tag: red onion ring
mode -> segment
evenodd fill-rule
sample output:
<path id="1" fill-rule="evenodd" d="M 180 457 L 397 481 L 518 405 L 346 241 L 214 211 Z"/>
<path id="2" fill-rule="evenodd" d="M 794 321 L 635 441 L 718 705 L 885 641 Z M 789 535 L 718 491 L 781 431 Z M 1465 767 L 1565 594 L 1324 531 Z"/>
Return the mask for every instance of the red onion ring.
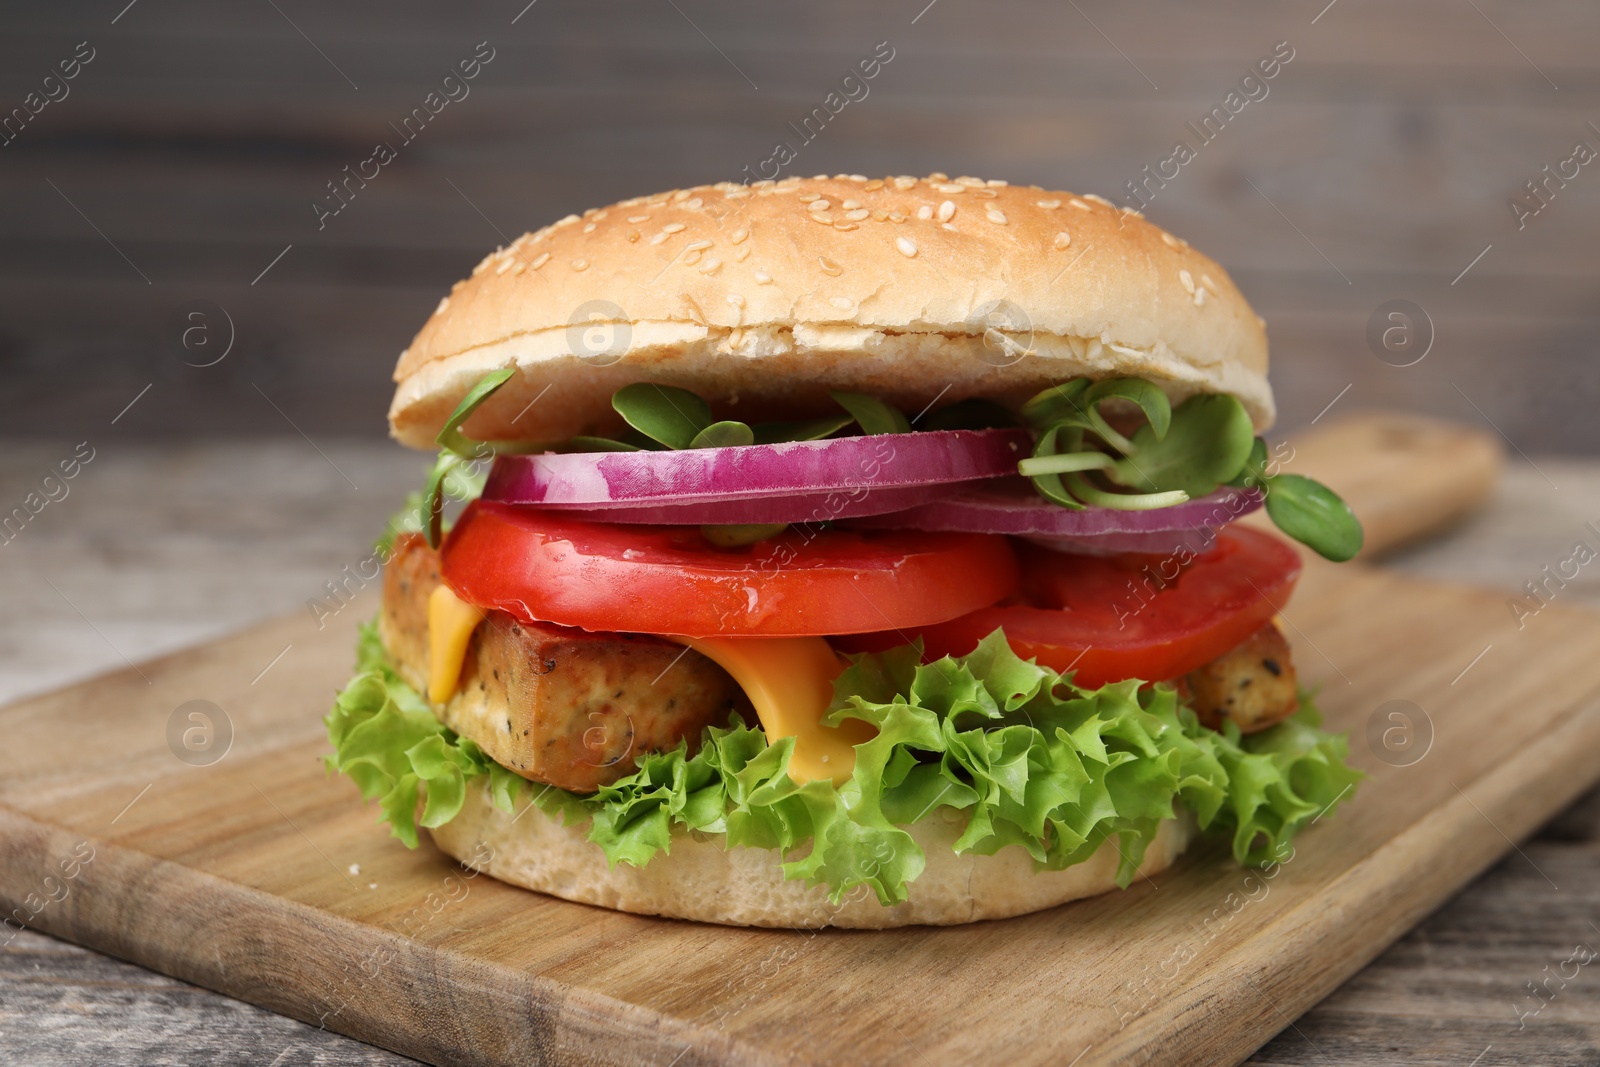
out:
<path id="1" fill-rule="evenodd" d="M 771 500 L 776 507 L 766 514 L 796 514 L 796 519 L 756 520 L 724 517 L 683 519 L 689 522 L 806 521 L 821 499 L 836 493 L 863 493 L 872 510 L 852 512 L 858 515 L 905 507 L 928 499 L 899 491 L 944 486 L 1014 473 L 1018 461 L 1032 449 L 1030 434 L 1017 428 L 975 431 L 931 431 L 761 445 L 658 451 L 502 455 L 496 458 L 483 493 L 484 499 L 566 510 L 605 511 L 605 521 L 660 521 L 646 518 L 618 519 L 610 512 L 695 505 L 721 506 L 760 500 Z"/>
<path id="2" fill-rule="evenodd" d="M 1010 478 L 980 486 L 966 487 L 950 498 L 888 515 L 854 519 L 850 525 L 863 527 L 994 533 L 1017 536 L 1060 551 L 1100 554 L 1128 552 L 1163 553 L 1186 547 L 1197 549 L 1209 546 L 1217 529 L 1261 506 L 1263 499 L 1259 491 L 1227 487 L 1180 505 L 1142 511 L 1127 511 L 1094 507 L 1077 510 L 1062 508 L 1039 497 L 1025 478 Z"/>

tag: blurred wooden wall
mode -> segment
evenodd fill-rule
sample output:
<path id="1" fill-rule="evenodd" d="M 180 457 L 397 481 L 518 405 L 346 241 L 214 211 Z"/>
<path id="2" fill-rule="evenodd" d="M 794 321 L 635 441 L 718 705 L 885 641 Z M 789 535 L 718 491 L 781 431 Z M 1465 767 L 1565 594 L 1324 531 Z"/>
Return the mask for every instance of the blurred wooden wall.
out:
<path id="1" fill-rule="evenodd" d="M 654 189 L 734 178 L 757 163 L 881 41 L 895 56 L 788 169 L 797 172 L 976 174 L 1124 198 L 1126 182 L 1159 160 L 1281 40 L 1295 57 L 1152 201 L 1147 215 L 1222 260 L 1269 322 L 1284 425 L 1306 424 L 1347 387 L 1338 404 L 1401 406 L 1495 424 L 1525 451 L 1600 452 L 1600 364 L 1600 160 L 1581 168 L 1520 231 L 1507 200 L 1585 143 L 1600 150 L 1600 7 L 1582 0 L 1534 4 L 1495 0 L 1228 2 L 1018 2 L 766 3 L 695 0 L 315 4 L 300 0 L 235 3 L 103 0 L 85 4 L 0 4 L 0 112 L 21 106 L 86 41 L 94 56 L 0 151 L 0 435 L 92 436 L 139 394 L 116 433 L 153 436 L 260 433 L 381 434 L 392 361 L 450 284 L 502 240 L 567 213 Z M 494 50 L 464 99 L 451 103 L 321 231 L 312 204 L 362 159 L 482 41 Z M 1402 369 L 1378 360 L 1365 339 L 1373 309 L 1402 297 L 1426 309 L 1437 335 L 1424 361 Z M 217 341 L 227 332 L 212 305 L 232 318 L 235 346 L 221 363 L 180 344 L 188 312 L 209 308 Z"/>

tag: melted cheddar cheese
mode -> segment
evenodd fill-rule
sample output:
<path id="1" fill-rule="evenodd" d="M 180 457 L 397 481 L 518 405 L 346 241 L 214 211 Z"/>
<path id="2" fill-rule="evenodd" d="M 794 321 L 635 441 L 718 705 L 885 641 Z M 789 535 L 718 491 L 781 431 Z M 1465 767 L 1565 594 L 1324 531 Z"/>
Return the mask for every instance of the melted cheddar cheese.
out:
<path id="1" fill-rule="evenodd" d="M 441 583 L 430 594 L 428 606 L 429 669 L 428 698 L 435 704 L 445 704 L 453 696 L 458 684 L 467 648 L 473 633 L 486 614 L 483 610 L 462 600 L 446 585 Z"/>
<path id="2" fill-rule="evenodd" d="M 744 638 L 715 637 L 709 638 L 667 637 L 690 647 L 725 669 L 748 695 L 770 743 L 787 736 L 796 739 L 789 765 L 789 777 L 801 783 L 816 779 L 831 779 L 837 786 L 850 778 L 855 758 L 853 746 L 871 739 L 877 730 L 862 720 L 847 720 L 837 728 L 821 723 L 833 696 L 833 682 L 843 667 L 832 647 L 822 637 Z"/>

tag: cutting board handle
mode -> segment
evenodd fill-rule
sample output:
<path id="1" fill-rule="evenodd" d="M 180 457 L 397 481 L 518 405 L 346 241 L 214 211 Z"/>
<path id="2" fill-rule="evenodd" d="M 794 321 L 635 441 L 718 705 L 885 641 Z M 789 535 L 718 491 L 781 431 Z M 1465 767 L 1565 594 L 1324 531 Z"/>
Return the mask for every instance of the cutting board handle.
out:
<path id="1" fill-rule="evenodd" d="M 1504 453 L 1498 436 L 1479 428 L 1408 413 L 1364 411 L 1326 422 L 1288 439 L 1293 452 L 1282 469 L 1315 478 L 1342 495 L 1365 525 L 1364 558 L 1380 554 L 1442 530 L 1478 508 L 1490 497 L 1504 465 Z"/>

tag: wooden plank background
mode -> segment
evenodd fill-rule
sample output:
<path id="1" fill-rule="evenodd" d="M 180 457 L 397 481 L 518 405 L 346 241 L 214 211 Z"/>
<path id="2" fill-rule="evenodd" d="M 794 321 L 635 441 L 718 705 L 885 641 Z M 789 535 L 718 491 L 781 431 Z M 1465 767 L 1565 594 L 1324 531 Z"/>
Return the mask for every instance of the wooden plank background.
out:
<path id="1" fill-rule="evenodd" d="M 74 5 L 0 4 L 0 114 L 8 113 L 84 40 L 96 58 L 0 152 L 0 435 L 66 432 L 110 418 L 151 385 L 118 427 L 148 437 L 225 434 L 381 434 L 390 363 L 450 283 L 504 238 L 568 213 L 642 191 L 736 177 L 762 159 L 881 40 L 895 57 L 793 162 L 792 172 L 971 173 L 1123 197 L 1124 183 L 1158 160 L 1280 40 L 1295 58 L 1151 203 L 1150 217 L 1224 261 L 1270 323 L 1285 427 L 1304 425 L 1328 404 L 1385 403 L 1495 423 L 1528 453 L 1600 450 L 1600 424 L 1586 410 L 1600 380 L 1593 344 L 1600 322 L 1600 164 L 1582 168 L 1520 232 L 1507 199 L 1583 140 L 1600 149 L 1600 11 L 1587 2 L 1309 0 L 1191 4 L 1168 0 L 1058 4 L 956 0 L 771 5 L 714 0 L 312 4 L 302 0 L 246 5 L 102 0 Z M 485 40 L 495 55 L 471 86 L 319 232 L 311 204 L 466 56 Z M 1414 300 L 1432 317 L 1437 343 L 1418 366 L 1388 367 L 1367 350 L 1365 327 L 1376 306 L 1395 297 Z M 237 338 L 229 357 L 211 368 L 184 365 L 183 316 L 207 300 L 226 310 Z"/>

